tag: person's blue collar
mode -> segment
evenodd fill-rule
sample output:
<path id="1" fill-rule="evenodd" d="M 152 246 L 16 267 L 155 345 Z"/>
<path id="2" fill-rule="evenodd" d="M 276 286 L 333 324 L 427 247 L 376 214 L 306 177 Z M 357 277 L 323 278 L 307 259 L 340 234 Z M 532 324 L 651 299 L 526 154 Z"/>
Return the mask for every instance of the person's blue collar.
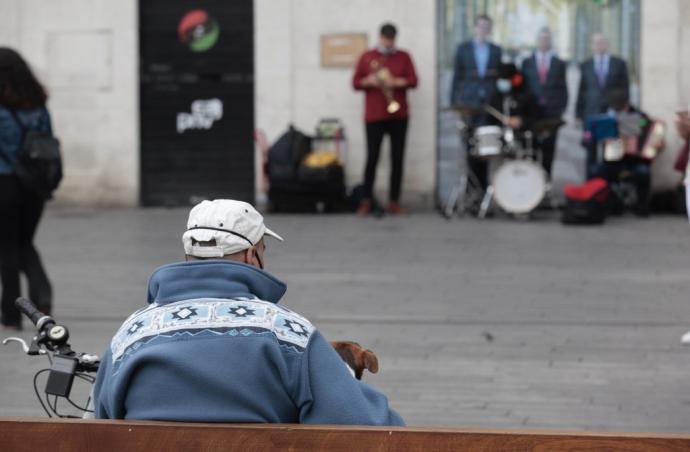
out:
<path id="1" fill-rule="evenodd" d="M 175 263 L 162 266 L 154 271 L 149 281 L 148 290 L 148 303 L 165 304 L 183 300 L 205 298 L 236 298 L 240 297 L 257 298 L 277 304 L 287 290 L 287 286 L 281 281 L 261 269 L 242 263 L 225 260 L 204 260 Z"/>

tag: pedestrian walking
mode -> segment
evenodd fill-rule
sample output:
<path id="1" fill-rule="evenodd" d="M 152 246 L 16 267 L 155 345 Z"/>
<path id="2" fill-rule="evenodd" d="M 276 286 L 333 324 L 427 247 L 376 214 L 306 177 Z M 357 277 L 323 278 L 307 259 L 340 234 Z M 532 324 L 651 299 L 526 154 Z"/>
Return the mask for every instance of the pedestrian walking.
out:
<path id="1" fill-rule="evenodd" d="M 15 299 L 20 296 L 20 272 L 27 277 L 30 297 L 41 311 L 50 314 L 52 306 L 52 288 L 33 241 L 45 204 L 45 197 L 25 184 L 19 174 L 19 158 L 28 130 L 52 134 L 51 119 L 46 107 L 47 93 L 23 58 L 15 50 L 0 47 L 0 271 L 2 286 L 0 323 L 5 327 L 21 330 L 21 315 L 14 305 Z"/>

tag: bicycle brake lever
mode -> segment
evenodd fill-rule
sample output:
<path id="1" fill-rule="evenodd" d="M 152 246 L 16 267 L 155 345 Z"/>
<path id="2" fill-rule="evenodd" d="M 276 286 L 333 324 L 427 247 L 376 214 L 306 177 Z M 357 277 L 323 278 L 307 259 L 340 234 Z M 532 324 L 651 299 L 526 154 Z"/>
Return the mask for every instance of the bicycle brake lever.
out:
<path id="1" fill-rule="evenodd" d="M 11 342 L 18 342 L 21 346 L 24 352 L 28 354 L 29 350 L 29 348 L 25 341 L 23 339 L 16 337 L 8 337 L 3 340 L 3 345 L 6 345 Z"/>
<path id="2" fill-rule="evenodd" d="M 18 342 L 22 348 L 24 352 L 24 353 L 29 354 L 30 350 L 29 346 L 27 344 L 22 338 L 14 337 L 9 337 L 5 339 L 4 339 L 2 343 L 4 345 L 6 345 L 11 342 Z M 47 354 L 47 351 L 39 348 L 35 354 Z"/>

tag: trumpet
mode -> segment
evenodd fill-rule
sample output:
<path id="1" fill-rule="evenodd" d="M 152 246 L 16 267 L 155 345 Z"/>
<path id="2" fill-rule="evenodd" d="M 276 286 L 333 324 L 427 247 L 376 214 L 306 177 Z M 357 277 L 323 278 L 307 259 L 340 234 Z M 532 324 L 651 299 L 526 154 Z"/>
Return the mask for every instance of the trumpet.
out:
<path id="1" fill-rule="evenodd" d="M 388 68 L 382 67 L 380 62 L 374 59 L 371 63 L 371 68 L 376 78 L 382 86 L 381 89 L 388 103 L 386 109 L 389 114 L 393 114 L 400 110 L 401 106 L 394 98 L 392 84 L 393 77 Z"/>

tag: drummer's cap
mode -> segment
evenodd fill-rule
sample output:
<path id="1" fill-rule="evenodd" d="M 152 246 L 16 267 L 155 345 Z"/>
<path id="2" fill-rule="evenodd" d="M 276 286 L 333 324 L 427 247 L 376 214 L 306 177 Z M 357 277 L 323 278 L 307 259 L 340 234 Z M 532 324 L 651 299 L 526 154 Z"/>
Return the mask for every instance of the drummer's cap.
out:
<path id="1" fill-rule="evenodd" d="M 220 199 L 211 201 L 205 200 L 191 209 L 188 219 L 187 229 L 182 238 L 184 249 L 187 255 L 203 258 L 221 257 L 237 253 L 257 244 L 265 236 L 269 236 L 283 242 L 283 238 L 265 226 L 263 216 L 250 204 L 241 201 Z"/>
<path id="2" fill-rule="evenodd" d="M 511 62 L 501 63 L 498 69 L 498 79 L 512 79 L 518 72 L 517 66 Z"/>

